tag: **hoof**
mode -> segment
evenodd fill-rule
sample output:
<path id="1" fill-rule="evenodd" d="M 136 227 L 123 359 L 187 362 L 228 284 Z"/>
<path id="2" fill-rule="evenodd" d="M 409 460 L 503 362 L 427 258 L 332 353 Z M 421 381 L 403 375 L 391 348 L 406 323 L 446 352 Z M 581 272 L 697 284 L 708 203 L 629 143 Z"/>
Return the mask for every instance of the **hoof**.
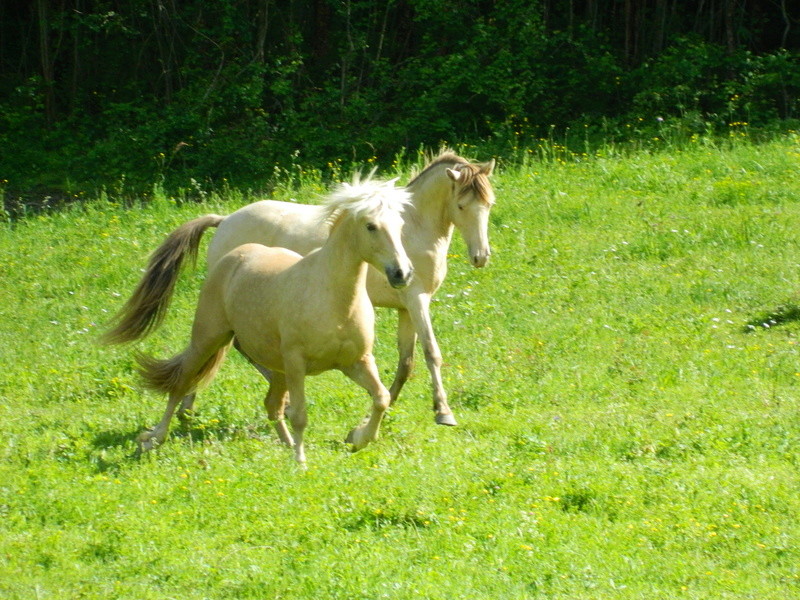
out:
<path id="1" fill-rule="evenodd" d="M 144 453 L 154 449 L 160 445 L 161 441 L 156 437 L 152 431 L 146 431 L 139 435 L 137 439 L 138 449 L 140 453 Z"/>
<path id="2" fill-rule="evenodd" d="M 351 444 L 352 448 L 354 452 L 362 449 L 368 445 L 371 440 L 366 438 L 363 431 L 358 427 L 352 430 L 351 430 L 345 440 L 346 443 Z"/>
<path id="3" fill-rule="evenodd" d="M 453 414 L 449 413 L 450 414 L 436 414 L 435 419 L 436 424 L 448 426 L 456 426 L 457 422 Z"/>

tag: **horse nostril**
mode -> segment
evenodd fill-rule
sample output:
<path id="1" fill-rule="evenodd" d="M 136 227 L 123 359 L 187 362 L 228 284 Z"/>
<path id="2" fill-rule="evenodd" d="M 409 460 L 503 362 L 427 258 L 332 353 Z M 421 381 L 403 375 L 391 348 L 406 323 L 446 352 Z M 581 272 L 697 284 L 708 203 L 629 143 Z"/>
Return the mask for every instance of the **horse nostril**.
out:
<path id="1" fill-rule="evenodd" d="M 485 254 L 477 254 L 472 257 L 472 262 L 473 266 L 477 267 L 481 267 L 485 266 L 488 261 L 490 256 L 490 252 L 486 252 Z"/>
<path id="2" fill-rule="evenodd" d="M 394 268 L 387 268 L 386 273 L 392 287 L 402 287 L 408 284 L 409 281 L 413 272 L 413 269 L 404 270 L 401 266 Z"/>

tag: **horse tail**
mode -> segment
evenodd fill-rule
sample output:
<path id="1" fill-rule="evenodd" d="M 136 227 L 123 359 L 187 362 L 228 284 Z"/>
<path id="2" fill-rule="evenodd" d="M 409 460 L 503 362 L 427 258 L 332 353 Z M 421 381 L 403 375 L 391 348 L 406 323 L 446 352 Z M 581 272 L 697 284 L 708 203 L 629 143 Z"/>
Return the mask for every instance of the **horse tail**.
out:
<path id="1" fill-rule="evenodd" d="M 139 366 L 138 371 L 144 382 L 146 388 L 156 392 L 172 394 L 177 392 L 182 396 L 192 392 L 210 382 L 219 369 L 231 344 L 227 343 L 211 355 L 196 373 L 185 372 L 188 350 L 168 359 L 158 359 L 141 354 L 135 356 Z"/>
<path id="2" fill-rule="evenodd" d="M 133 341 L 143 338 L 153 331 L 162 323 L 171 300 L 180 270 L 187 255 L 195 263 L 201 238 L 206 229 L 219 226 L 225 217 L 213 214 L 208 214 L 185 223 L 172 232 L 151 256 L 148 266 L 142 278 L 126 304 L 112 320 L 113 327 L 101 337 L 102 342 L 108 344 L 119 344 Z"/>

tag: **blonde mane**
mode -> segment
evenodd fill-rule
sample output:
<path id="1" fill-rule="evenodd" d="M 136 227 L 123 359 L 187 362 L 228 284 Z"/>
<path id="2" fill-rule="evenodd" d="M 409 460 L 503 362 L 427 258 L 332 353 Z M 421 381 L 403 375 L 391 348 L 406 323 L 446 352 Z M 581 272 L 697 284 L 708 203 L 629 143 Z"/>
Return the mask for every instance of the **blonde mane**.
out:
<path id="1" fill-rule="evenodd" d="M 362 181 L 360 174 L 355 174 L 351 183 L 341 183 L 323 201 L 322 217 L 324 222 L 331 226 L 346 214 L 359 218 L 379 218 L 386 211 L 400 211 L 410 204 L 411 195 L 405 187 L 396 187 L 397 178 L 386 181 L 372 179 L 373 171 Z"/>
<path id="2" fill-rule="evenodd" d="M 437 156 L 433 157 L 420 173 L 412 173 L 412 180 L 407 184 L 409 188 L 419 180 L 425 177 L 434 168 L 445 163 L 452 164 L 461 174 L 459 195 L 464 195 L 470 192 L 475 193 L 478 199 L 483 203 L 491 206 L 493 202 L 492 188 L 487 176 L 482 170 L 482 165 L 472 163 L 457 154 L 449 148 L 442 148 Z"/>

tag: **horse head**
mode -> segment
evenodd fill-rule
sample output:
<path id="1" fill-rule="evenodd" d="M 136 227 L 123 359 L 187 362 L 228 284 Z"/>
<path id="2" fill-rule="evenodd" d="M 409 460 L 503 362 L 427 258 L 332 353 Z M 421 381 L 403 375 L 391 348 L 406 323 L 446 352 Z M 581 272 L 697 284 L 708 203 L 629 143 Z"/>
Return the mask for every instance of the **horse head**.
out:
<path id="1" fill-rule="evenodd" d="M 453 223 L 461 233 L 467 245 L 470 260 L 473 266 L 482 267 L 486 265 L 491 253 L 488 237 L 488 223 L 490 210 L 495 202 L 494 192 L 488 179 L 494 170 L 495 162 L 493 158 L 490 162 L 478 164 L 466 163 L 457 164 L 445 171 L 454 184 L 451 215 Z"/>
<path id="2" fill-rule="evenodd" d="M 326 203 L 329 211 L 335 211 L 341 219 L 350 218 L 353 238 L 351 242 L 358 247 L 362 259 L 386 274 L 389 284 L 396 289 L 407 286 L 413 273 L 413 267 L 402 244 L 403 211 L 409 203 L 410 194 L 404 187 L 395 187 L 396 179 L 388 181 L 378 181 L 370 179 L 359 181 L 357 177 L 352 184 L 344 183 L 331 195 Z"/>

